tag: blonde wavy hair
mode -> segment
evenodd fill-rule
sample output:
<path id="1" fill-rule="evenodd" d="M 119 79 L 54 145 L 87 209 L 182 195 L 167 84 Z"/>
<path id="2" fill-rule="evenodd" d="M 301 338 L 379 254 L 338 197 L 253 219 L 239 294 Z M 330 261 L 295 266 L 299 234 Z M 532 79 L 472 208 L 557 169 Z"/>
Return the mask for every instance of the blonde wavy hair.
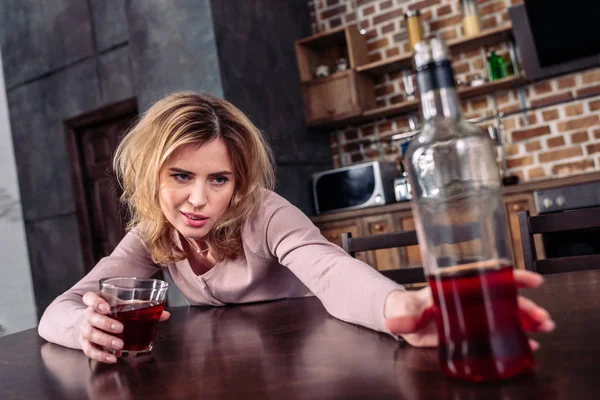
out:
<path id="1" fill-rule="evenodd" d="M 123 191 L 121 199 L 128 207 L 131 218 L 126 229 L 137 228 L 141 237 L 148 247 L 153 260 L 157 264 L 164 265 L 185 259 L 185 251 L 176 243 L 176 231 L 163 214 L 159 202 L 159 178 L 162 167 L 175 150 L 186 144 L 203 144 L 219 137 L 225 144 L 232 164 L 236 185 L 227 210 L 206 238 L 214 257 L 218 259 L 233 258 L 242 250 L 241 233 L 244 222 L 258 209 L 263 199 L 264 189 L 274 189 L 273 155 L 266 139 L 245 114 L 227 101 L 210 95 L 191 92 L 178 92 L 170 95 L 158 101 L 147 110 L 118 146 L 113 161 L 113 167 Z"/>

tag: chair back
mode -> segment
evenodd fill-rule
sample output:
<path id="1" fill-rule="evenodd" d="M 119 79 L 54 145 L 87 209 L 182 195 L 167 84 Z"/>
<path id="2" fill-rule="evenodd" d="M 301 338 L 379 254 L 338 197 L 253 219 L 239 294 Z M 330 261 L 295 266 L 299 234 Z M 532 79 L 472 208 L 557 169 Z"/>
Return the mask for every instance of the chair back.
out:
<path id="1" fill-rule="evenodd" d="M 353 238 L 351 233 L 342 233 L 341 237 L 342 241 L 342 248 L 353 257 L 358 252 L 415 245 L 419 245 L 415 230 L 409 231 L 397 232 Z M 425 282 L 424 272 L 422 267 L 412 267 L 408 268 L 402 268 L 390 270 L 378 271 L 399 284 L 409 284 Z"/>
<path id="2" fill-rule="evenodd" d="M 524 257 L 525 269 L 543 274 L 600 269 L 600 254 L 553 258 L 538 260 L 533 235 L 557 232 L 570 231 L 600 227 L 600 207 L 595 207 L 534 216 L 530 216 L 529 211 L 522 211 L 518 213 L 518 217 L 521 236 L 521 243 Z"/>

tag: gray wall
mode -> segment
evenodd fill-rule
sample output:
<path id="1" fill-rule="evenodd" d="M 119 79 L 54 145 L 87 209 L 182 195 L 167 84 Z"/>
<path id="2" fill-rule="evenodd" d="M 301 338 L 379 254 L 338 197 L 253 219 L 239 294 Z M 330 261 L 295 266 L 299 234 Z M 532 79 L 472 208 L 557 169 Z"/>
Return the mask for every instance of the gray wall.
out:
<path id="1" fill-rule="evenodd" d="M 131 64 L 134 78 L 139 109 L 144 110 L 157 100 L 167 94 L 182 90 L 204 91 L 220 97 L 223 96 L 210 4 L 210 0 L 131 0 L 126 3 L 127 22 L 129 31 Z"/>
<path id="2" fill-rule="evenodd" d="M 328 138 L 308 131 L 303 122 L 300 89 L 293 44 L 294 40 L 310 34 L 309 10 L 305 0 L 257 0 L 249 1 L 227 0 L 54 0 L 46 3 L 36 0 L 2 0 L 0 4 L 0 45 L 4 59 L 7 94 L 37 310 L 41 313 L 53 298 L 67 289 L 82 276 L 84 272 L 68 155 L 66 151 L 64 121 L 118 101 L 135 97 L 141 112 L 165 94 L 184 89 L 208 92 L 228 99 L 248 113 L 258 126 L 270 136 L 278 166 L 278 192 L 309 214 L 313 209 L 309 189 L 309 173 L 331 166 Z"/>
<path id="3" fill-rule="evenodd" d="M 277 191 L 309 215 L 315 213 L 310 188 L 310 173 L 330 168 L 332 164 L 328 135 L 321 132 L 310 132 L 305 125 L 294 43 L 297 39 L 311 35 L 309 11 L 306 0 L 285 0 L 285 5 L 279 0 L 257 0 L 249 1 L 227 0 L 211 0 L 212 12 L 225 97 L 247 114 L 259 128 L 267 133 L 276 158 L 277 168 Z"/>
<path id="4" fill-rule="evenodd" d="M 83 275 L 84 271 L 72 186 L 71 173 L 65 141 L 64 121 L 105 105 L 134 96 L 129 60 L 126 29 L 114 29 L 115 25 L 126 27 L 123 1 L 104 1 L 54 0 L 50 2 L 40 2 L 36 0 L 8 0 L 0 3 L 0 44 L 2 48 L 8 100 L 14 145 L 37 308 L 39 313 L 59 294 L 66 290 Z"/>
<path id="5" fill-rule="evenodd" d="M 0 274 L 3 278 L 0 282 L 0 336 L 36 326 L 36 316 L 31 275 L 25 237 L 25 232 L 17 178 L 17 173 L 14 155 L 3 76 L 0 73 L 0 235 L 1 239 L 0 244 Z M 0 68 L 2 65 L 2 58 L 0 53 Z"/>

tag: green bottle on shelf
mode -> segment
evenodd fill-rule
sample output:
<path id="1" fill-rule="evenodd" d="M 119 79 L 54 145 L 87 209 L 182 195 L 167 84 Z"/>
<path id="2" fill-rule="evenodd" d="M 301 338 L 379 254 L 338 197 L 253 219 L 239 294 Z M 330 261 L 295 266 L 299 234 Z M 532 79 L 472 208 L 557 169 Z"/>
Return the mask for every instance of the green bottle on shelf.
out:
<path id="1" fill-rule="evenodd" d="M 487 66 L 489 78 L 490 82 L 496 80 L 506 77 L 506 72 L 503 60 L 500 56 L 495 53 L 495 50 L 491 50 L 488 55 L 487 62 Z"/>

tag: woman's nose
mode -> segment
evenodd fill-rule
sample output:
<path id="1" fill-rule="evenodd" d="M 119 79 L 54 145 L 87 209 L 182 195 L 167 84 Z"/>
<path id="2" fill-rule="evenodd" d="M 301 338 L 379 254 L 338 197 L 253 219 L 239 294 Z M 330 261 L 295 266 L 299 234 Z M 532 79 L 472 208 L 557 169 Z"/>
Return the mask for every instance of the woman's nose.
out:
<path id="1" fill-rule="evenodd" d="M 187 200 L 196 208 L 202 207 L 202 206 L 206 205 L 208 201 L 206 191 L 203 185 L 196 185 L 192 190 Z"/>

